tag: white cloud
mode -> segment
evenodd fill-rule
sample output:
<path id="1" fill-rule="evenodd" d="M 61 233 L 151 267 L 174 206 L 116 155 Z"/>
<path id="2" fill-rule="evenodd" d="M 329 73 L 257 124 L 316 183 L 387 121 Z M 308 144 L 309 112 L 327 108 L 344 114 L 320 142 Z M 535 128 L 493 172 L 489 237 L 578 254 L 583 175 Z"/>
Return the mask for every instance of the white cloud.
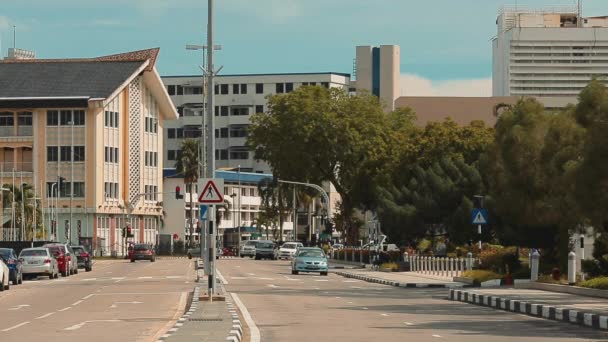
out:
<path id="1" fill-rule="evenodd" d="M 492 96 L 492 78 L 474 79 L 467 79 L 449 80 L 435 81 L 413 74 L 401 74 L 401 96 L 450 96 L 473 97 L 483 97 Z"/>

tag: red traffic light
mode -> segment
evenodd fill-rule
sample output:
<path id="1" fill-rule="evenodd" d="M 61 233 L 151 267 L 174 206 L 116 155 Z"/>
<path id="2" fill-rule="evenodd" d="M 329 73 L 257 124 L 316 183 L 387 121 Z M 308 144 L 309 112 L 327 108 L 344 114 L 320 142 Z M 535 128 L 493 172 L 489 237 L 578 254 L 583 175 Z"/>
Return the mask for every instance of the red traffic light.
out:
<path id="1" fill-rule="evenodd" d="M 181 199 L 183 199 L 183 194 L 181 194 L 181 188 L 180 186 L 176 186 L 175 192 L 176 196 L 175 198 L 178 200 Z"/>

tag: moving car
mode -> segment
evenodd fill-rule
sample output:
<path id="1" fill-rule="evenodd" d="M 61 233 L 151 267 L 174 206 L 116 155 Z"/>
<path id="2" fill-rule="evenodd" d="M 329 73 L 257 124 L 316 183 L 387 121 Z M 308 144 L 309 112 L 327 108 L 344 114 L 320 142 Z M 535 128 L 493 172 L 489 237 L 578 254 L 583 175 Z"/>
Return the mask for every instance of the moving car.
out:
<path id="1" fill-rule="evenodd" d="M 255 250 L 255 260 L 265 259 L 269 259 L 276 260 L 278 257 L 278 249 L 275 242 L 268 240 L 260 240 L 256 241 Z"/>
<path id="2" fill-rule="evenodd" d="M 135 262 L 135 260 L 148 260 L 152 262 L 156 261 L 155 260 L 155 254 L 154 250 L 150 244 L 135 244 L 134 246 L 134 250 L 130 260 L 131 262 Z"/>
<path id="3" fill-rule="evenodd" d="M 315 247 L 303 247 L 298 249 L 296 256 L 292 260 L 292 274 L 296 275 L 300 272 L 318 272 L 322 275 L 326 276 L 328 273 L 328 265 L 327 258 L 323 250 L 319 248 Z"/>
<path id="4" fill-rule="evenodd" d="M 10 279 L 13 285 L 22 284 L 23 278 L 22 267 L 22 263 L 19 259 L 15 252 L 13 248 L 0 248 L 0 256 L 7 265 L 9 269 L 10 273 Z"/>
<path id="5" fill-rule="evenodd" d="M 58 278 L 60 270 L 57 258 L 54 257 L 53 253 L 49 248 L 39 247 L 37 248 L 26 248 L 22 250 L 19 256 L 23 264 L 22 269 L 25 278 L 36 277 L 40 275 L 47 276 L 51 279 Z"/>
<path id="6" fill-rule="evenodd" d="M 249 256 L 251 257 L 255 257 L 256 251 L 256 244 L 257 240 L 249 240 L 242 244 L 241 247 L 240 253 L 241 257 Z"/>
<path id="7" fill-rule="evenodd" d="M 8 290 L 10 287 L 9 280 L 10 282 L 10 272 L 8 267 L 2 260 L 2 258 L 0 258 L 0 291 Z"/>
<path id="8" fill-rule="evenodd" d="M 71 248 L 66 244 L 52 243 L 41 246 L 49 249 L 53 256 L 57 259 L 59 271 L 63 277 L 78 273 L 78 269 L 76 257 L 73 252 Z"/>
<path id="9" fill-rule="evenodd" d="M 71 246 L 72 249 L 77 259 L 77 267 L 82 268 L 84 268 L 86 272 L 90 272 L 92 269 L 92 261 L 90 255 L 83 246 Z"/>
<path id="10" fill-rule="evenodd" d="M 303 244 L 299 242 L 285 242 L 279 249 L 279 259 L 283 259 L 284 258 L 289 259 L 295 256 L 296 252 L 297 252 L 298 248 L 303 247 Z"/>

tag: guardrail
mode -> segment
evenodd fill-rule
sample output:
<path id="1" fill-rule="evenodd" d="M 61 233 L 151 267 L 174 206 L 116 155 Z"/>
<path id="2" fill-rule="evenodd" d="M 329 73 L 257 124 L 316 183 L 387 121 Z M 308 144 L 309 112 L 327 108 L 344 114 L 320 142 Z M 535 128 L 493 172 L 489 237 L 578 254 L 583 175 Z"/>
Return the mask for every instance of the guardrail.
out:
<path id="1" fill-rule="evenodd" d="M 461 276 L 462 273 L 467 270 L 471 270 L 474 262 L 472 256 L 465 258 L 432 257 L 413 255 L 415 256 L 407 256 L 410 266 L 410 271 L 422 274 L 432 275 L 450 278 Z"/>

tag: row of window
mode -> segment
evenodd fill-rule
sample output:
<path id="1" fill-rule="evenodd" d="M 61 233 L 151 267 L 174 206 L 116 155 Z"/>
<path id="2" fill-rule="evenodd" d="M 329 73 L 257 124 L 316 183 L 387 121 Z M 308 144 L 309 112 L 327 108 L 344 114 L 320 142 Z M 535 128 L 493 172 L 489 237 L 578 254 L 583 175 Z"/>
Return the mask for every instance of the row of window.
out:
<path id="1" fill-rule="evenodd" d="M 257 190 L 258 189 L 254 188 L 241 187 L 240 190 L 241 196 L 249 196 L 253 197 L 257 196 Z M 234 193 L 238 194 L 240 188 L 236 187 L 232 187 L 226 186 L 224 188 L 224 195 L 230 195 Z"/>
<path id="2" fill-rule="evenodd" d="M 84 110 L 47 110 L 47 126 L 70 126 L 72 122 L 74 126 L 85 126 L 85 114 Z"/>
<path id="3" fill-rule="evenodd" d="M 157 186 L 149 185 L 145 185 L 145 189 L 144 192 L 148 195 L 144 195 L 144 199 L 147 201 L 157 201 L 158 199 L 158 188 Z"/>
<path id="4" fill-rule="evenodd" d="M 18 112 L 17 120 L 19 126 L 32 126 L 32 112 Z M 0 112 L 0 126 L 14 126 L 14 116 L 12 112 Z"/>
<path id="5" fill-rule="evenodd" d="M 145 151 L 145 166 L 150 166 L 154 167 L 158 166 L 158 152 Z"/>
<path id="6" fill-rule="evenodd" d="M 105 111 L 105 127 L 119 128 L 119 118 L 118 116 L 120 114 L 117 112 L 109 111 Z"/>
<path id="7" fill-rule="evenodd" d="M 180 85 L 168 85 L 167 90 L 169 95 L 197 95 L 203 93 L 202 87 L 184 87 Z M 294 83 L 290 82 L 283 83 L 275 83 L 275 89 L 276 93 L 288 93 L 294 90 Z M 226 95 L 230 94 L 230 84 L 216 84 L 214 87 L 214 94 L 221 95 Z M 238 95 L 239 94 L 248 94 L 248 84 L 232 84 L 232 94 Z M 264 94 L 264 83 L 255 83 L 255 94 Z M 302 82 L 302 86 L 313 86 L 317 85 L 317 82 Z M 329 82 L 320 82 L 320 86 L 329 87 Z"/>
<path id="8" fill-rule="evenodd" d="M 47 162 L 68 161 L 81 162 L 85 160 L 85 150 L 84 146 L 73 146 L 73 159 L 72 156 L 71 146 L 47 146 Z"/>
<path id="9" fill-rule="evenodd" d="M 173 128 L 168 128 L 167 131 L 167 135 L 168 139 L 172 139 L 193 138 L 200 138 L 201 136 L 201 130 L 197 128 L 198 129 L 193 129 Z"/>
<path id="10" fill-rule="evenodd" d="M 230 151 L 226 149 L 216 149 L 215 152 L 215 159 L 218 160 L 245 160 L 249 159 L 249 151 Z"/>
<path id="11" fill-rule="evenodd" d="M 118 163 L 119 161 L 119 148 L 115 147 L 107 147 L 106 145 L 105 150 L 104 161 L 107 163 Z"/>
<path id="12" fill-rule="evenodd" d="M 73 197 L 77 197 L 81 198 L 85 196 L 85 189 L 84 182 L 66 182 L 64 181 L 62 186 L 58 187 L 56 182 L 46 182 L 47 188 L 47 197 L 56 197 L 58 196 L 64 198 L 69 198 L 72 188 L 73 183 Z"/>
<path id="13" fill-rule="evenodd" d="M 176 161 L 181 155 L 181 150 L 168 150 L 167 153 L 167 157 L 169 161 Z"/>
<path id="14" fill-rule="evenodd" d="M 219 106 L 215 106 L 215 116 L 248 116 L 249 114 L 249 108 L 247 107 L 241 107 Z M 256 105 L 256 112 L 261 108 L 262 112 L 263 111 L 263 107 L 262 105 L 258 105 L 257 107 Z"/>
<path id="15" fill-rule="evenodd" d="M 119 197 L 119 185 L 118 183 L 108 182 L 104 182 L 104 190 L 105 198 L 108 199 L 118 199 Z"/>
<path id="16" fill-rule="evenodd" d="M 247 127 L 241 126 L 243 127 L 239 127 L 231 129 L 225 128 L 215 129 L 215 138 L 227 138 L 229 137 L 234 138 L 238 138 L 247 137 Z"/>
<path id="17" fill-rule="evenodd" d="M 150 133 L 157 133 L 158 131 L 158 123 L 156 119 L 151 117 L 145 117 L 145 132 Z"/>

